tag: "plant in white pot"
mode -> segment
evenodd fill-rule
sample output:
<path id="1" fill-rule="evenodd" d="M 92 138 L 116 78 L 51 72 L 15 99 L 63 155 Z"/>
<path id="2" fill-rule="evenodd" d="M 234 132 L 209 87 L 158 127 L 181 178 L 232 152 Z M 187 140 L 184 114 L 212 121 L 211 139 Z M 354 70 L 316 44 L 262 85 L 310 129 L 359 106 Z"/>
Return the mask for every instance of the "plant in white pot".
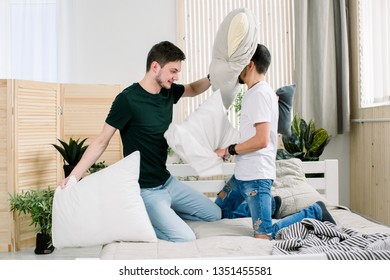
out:
<path id="1" fill-rule="evenodd" d="M 48 254 L 53 252 L 54 248 L 52 244 L 52 207 L 54 195 L 54 191 L 49 187 L 42 189 L 37 189 L 24 191 L 10 196 L 9 202 L 10 202 L 10 211 L 16 211 L 20 214 L 22 213 L 31 216 L 32 220 L 31 225 L 34 225 L 37 231 L 35 254 Z"/>

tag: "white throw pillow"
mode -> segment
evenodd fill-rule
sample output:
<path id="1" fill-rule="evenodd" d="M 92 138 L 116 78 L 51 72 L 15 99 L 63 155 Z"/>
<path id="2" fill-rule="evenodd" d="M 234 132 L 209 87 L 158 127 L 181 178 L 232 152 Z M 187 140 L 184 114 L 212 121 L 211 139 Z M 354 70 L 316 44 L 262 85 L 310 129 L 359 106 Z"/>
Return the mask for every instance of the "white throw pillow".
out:
<path id="1" fill-rule="evenodd" d="M 54 197 L 52 219 L 52 230 L 53 244 L 55 248 L 72 247 L 84 247 L 102 245 L 116 241 L 129 241 L 156 242 L 157 238 L 146 211 L 143 200 L 140 195 L 140 189 L 138 181 L 140 164 L 140 155 L 138 150 L 112 165 L 88 176 L 77 182 L 73 176 L 65 189 L 57 187 Z"/>
<path id="2" fill-rule="evenodd" d="M 255 18 L 255 15 L 249 9 L 243 8 L 232 10 L 225 18 L 219 26 L 213 45 L 212 58 L 209 68 L 210 79 L 213 91 L 220 90 L 222 95 L 223 103 L 227 110 L 233 102 L 237 93 L 240 91 L 241 86 L 238 82 L 238 76 L 244 68 L 249 62 L 256 50 L 258 42 L 258 22 Z"/>
<path id="3" fill-rule="evenodd" d="M 308 183 L 304 173 L 301 160 L 296 158 L 281 160 L 276 160 L 276 179 L 271 190 L 273 196 L 279 195 L 282 199 L 282 204 L 280 209 L 282 218 L 295 213 L 311 205 L 317 201 L 322 200 L 326 205 L 330 205 L 326 198 L 317 191 L 313 186 Z"/>
<path id="4" fill-rule="evenodd" d="M 222 101 L 220 91 L 216 91 L 205 101 L 181 124 L 171 123 L 164 135 L 169 145 L 177 155 L 191 165 L 197 172 L 200 177 L 206 177 L 219 175 L 223 174 L 222 166 L 224 161 L 216 155 L 215 150 L 218 148 L 224 148 L 231 144 L 237 143 L 239 138 L 239 133 L 231 124 L 226 115 Z"/>

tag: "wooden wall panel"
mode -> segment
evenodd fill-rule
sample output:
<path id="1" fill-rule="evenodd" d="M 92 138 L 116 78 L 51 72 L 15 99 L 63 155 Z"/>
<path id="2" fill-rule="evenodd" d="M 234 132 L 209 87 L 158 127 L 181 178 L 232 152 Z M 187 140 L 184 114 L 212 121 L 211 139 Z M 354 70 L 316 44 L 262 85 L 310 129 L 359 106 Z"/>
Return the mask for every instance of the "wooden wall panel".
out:
<path id="1" fill-rule="evenodd" d="M 12 133 L 11 110 L 11 92 L 9 89 L 10 81 L 6 80 L 0 80 L 0 252 L 12 251 L 13 247 L 12 237 L 13 233 L 13 221 L 12 216 L 9 210 L 10 209 L 8 201 L 9 194 L 12 190 L 12 177 L 10 165 L 12 163 L 11 140 Z"/>
<path id="2" fill-rule="evenodd" d="M 390 133 L 390 122 L 380 121 L 370 121 L 366 122 L 363 120 L 372 120 L 372 117 L 365 117 L 351 126 L 350 155 L 351 161 L 351 209 L 361 214 L 383 223 L 390 225 L 390 176 L 389 172 L 390 168 L 390 145 L 389 141 Z M 374 114 L 376 120 L 389 118 L 386 113 L 379 109 L 366 110 L 362 115 L 371 116 L 372 111 L 382 112 L 384 114 Z"/>
<path id="3" fill-rule="evenodd" d="M 390 144 L 389 140 L 390 134 L 390 106 L 383 106 L 368 108 L 361 108 L 360 103 L 360 92 L 359 53 L 358 18 L 358 0 L 352 0 L 349 7 L 350 19 L 351 81 L 351 116 L 352 122 L 350 136 L 350 209 L 367 217 L 390 226 Z"/>
<path id="4" fill-rule="evenodd" d="M 14 124 L 15 130 L 14 134 L 15 152 L 13 168 L 15 181 L 14 188 L 14 193 L 19 193 L 25 190 L 36 189 L 41 187 L 45 188 L 48 186 L 55 188 L 59 180 L 57 176 L 58 164 L 58 152 L 50 145 L 55 142 L 59 134 L 59 119 L 58 115 L 59 95 L 59 88 L 57 84 L 16 80 L 14 83 L 14 94 L 15 98 L 14 107 Z M 35 229 L 30 225 L 31 219 L 25 216 L 16 216 L 16 247 L 17 249 L 32 245 L 35 241 Z"/>
<path id="5" fill-rule="evenodd" d="M 67 141 L 70 137 L 78 139 L 88 138 L 86 142 L 88 145 L 101 131 L 112 103 L 116 96 L 123 88 L 119 85 L 98 85 L 76 84 L 61 84 L 61 93 L 63 97 L 63 115 L 62 138 Z M 108 165 L 114 163 L 122 158 L 122 147 L 119 132 L 116 132 L 106 150 L 97 162 L 104 160 Z"/>

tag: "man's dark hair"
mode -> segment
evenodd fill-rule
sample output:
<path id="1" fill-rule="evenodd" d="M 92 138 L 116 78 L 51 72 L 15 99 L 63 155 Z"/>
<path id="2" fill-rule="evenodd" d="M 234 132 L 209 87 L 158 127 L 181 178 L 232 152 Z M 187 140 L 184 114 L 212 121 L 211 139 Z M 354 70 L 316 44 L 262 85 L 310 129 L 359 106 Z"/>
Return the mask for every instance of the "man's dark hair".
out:
<path id="1" fill-rule="evenodd" d="M 251 60 L 252 61 L 253 61 L 256 67 L 256 71 L 261 74 L 266 74 L 266 73 L 271 62 L 271 55 L 269 51 L 266 46 L 263 45 L 259 43 L 254 54 Z"/>
<path id="2" fill-rule="evenodd" d="M 181 50 L 176 46 L 170 42 L 168 41 L 163 41 L 153 46 L 149 52 L 147 58 L 146 69 L 147 73 L 150 70 L 151 64 L 154 61 L 158 62 L 161 67 L 164 67 L 167 63 L 177 61 L 181 61 L 185 60 L 185 55 L 182 50 Z"/>

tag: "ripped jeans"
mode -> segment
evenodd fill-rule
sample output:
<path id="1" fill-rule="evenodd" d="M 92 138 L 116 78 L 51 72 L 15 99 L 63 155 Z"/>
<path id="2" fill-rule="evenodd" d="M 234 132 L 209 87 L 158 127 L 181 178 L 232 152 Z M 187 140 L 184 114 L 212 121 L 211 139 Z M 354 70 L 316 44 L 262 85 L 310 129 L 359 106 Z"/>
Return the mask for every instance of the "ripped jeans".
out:
<path id="1" fill-rule="evenodd" d="M 305 218 L 309 218 L 322 219 L 322 211 L 319 205 L 315 204 L 296 213 L 279 220 L 273 224 L 272 221 L 272 213 L 275 209 L 275 205 L 273 197 L 271 195 L 271 188 L 274 180 L 267 179 L 244 181 L 238 180 L 233 176 L 225 185 L 223 189 L 219 192 L 215 202 L 222 209 L 222 218 L 251 217 L 254 231 L 254 234 L 260 234 L 267 235 L 274 239 L 277 232 L 281 229 L 294 223 L 299 222 Z M 249 213 L 245 213 L 245 209 L 249 209 Z M 248 207 L 246 207 L 244 200 L 246 201 Z"/>

